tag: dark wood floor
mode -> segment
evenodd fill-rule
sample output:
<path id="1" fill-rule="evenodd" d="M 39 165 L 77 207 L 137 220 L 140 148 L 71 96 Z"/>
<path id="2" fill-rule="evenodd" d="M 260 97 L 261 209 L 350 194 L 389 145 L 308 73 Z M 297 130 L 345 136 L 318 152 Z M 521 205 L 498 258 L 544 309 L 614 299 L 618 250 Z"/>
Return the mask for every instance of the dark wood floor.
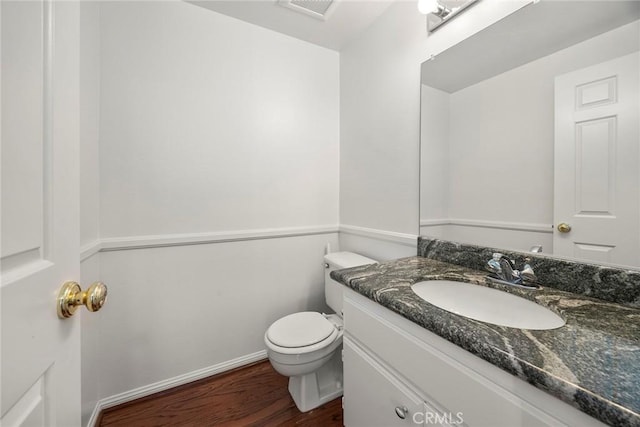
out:
<path id="1" fill-rule="evenodd" d="M 275 372 L 268 361 L 265 361 L 175 388 L 105 410 L 100 416 L 97 425 L 102 427 L 189 426 L 195 427 L 210 426 L 314 426 L 328 427 L 343 425 L 342 417 L 341 398 L 336 399 L 314 410 L 301 414 L 296 407 L 287 390 L 288 378 Z"/>

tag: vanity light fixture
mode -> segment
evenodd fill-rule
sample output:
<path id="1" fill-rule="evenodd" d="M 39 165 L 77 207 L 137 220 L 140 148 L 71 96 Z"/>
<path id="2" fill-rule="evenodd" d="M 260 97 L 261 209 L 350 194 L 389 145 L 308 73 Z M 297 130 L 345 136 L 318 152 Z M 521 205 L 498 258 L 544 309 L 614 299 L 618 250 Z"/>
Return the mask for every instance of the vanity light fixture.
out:
<path id="1" fill-rule="evenodd" d="M 470 6 L 480 0 L 418 0 L 418 10 L 427 16 L 427 29 L 429 33 L 434 31 L 442 25 L 452 19 Z"/>
<path id="2" fill-rule="evenodd" d="M 449 14 L 452 11 L 446 7 L 438 2 L 438 0 L 418 0 L 418 8 L 419 12 L 426 15 L 430 13 L 433 13 L 442 18 L 443 18 Z"/>

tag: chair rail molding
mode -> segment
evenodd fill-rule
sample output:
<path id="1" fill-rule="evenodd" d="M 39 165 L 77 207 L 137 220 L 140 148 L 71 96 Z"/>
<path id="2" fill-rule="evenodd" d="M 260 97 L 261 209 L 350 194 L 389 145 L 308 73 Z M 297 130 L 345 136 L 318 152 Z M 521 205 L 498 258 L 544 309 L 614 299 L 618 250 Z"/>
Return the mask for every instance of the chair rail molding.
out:
<path id="1" fill-rule="evenodd" d="M 375 229 L 343 224 L 342 224 L 339 227 L 339 232 L 343 233 L 372 238 L 374 239 L 398 243 L 408 246 L 416 246 L 418 235 Z"/>
<path id="2" fill-rule="evenodd" d="M 457 218 L 442 218 L 438 219 L 426 219 L 420 221 L 420 227 L 441 226 L 445 225 L 450 226 L 460 226 L 484 228 L 503 229 L 508 230 L 547 233 L 553 233 L 553 224 L 531 223 L 510 222 L 500 221 L 480 220 Z"/>
<path id="3" fill-rule="evenodd" d="M 339 233 L 339 225 L 320 225 L 316 226 L 277 228 L 238 230 L 215 232 L 169 234 L 101 238 L 81 247 L 80 260 L 84 261 L 99 252 L 162 247 L 220 243 L 293 237 Z"/>

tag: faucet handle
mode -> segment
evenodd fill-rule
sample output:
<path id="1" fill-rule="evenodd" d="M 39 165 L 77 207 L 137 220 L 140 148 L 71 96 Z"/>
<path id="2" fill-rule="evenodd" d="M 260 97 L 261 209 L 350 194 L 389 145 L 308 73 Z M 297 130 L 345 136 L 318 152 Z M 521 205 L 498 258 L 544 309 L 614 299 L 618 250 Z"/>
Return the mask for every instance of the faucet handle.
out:
<path id="1" fill-rule="evenodd" d="M 502 260 L 504 260 L 508 262 L 511 267 L 511 268 L 515 268 L 515 261 L 509 258 L 501 253 L 496 253 L 493 253 L 493 259 L 499 262 Z"/>
<path id="2" fill-rule="evenodd" d="M 502 256 L 502 254 L 498 253 L 493 253 L 493 258 L 488 261 L 487 264 L 487 269 L 492 272 L 498 275 L 500 275 L 502 271 L 502 269 L 499 262 Z"/>
<path id="3" fill-rule="evenodd" d="M 524 283 L 536 283 L 537 279 L 533 269 L 528 262 L 530 261 L 527 259 L 525 264 L 521 272 L 520 271 L 520 276 L 523 280 Z"/>

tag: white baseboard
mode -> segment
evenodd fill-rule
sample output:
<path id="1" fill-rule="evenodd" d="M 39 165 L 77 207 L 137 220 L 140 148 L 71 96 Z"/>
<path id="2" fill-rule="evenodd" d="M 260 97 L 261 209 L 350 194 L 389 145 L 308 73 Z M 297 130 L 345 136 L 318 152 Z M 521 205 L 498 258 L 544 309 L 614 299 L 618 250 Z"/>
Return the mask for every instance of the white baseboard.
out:
<path id="1" fill-rule="evenodd" d="M 94 427 L 101 411 L 130 401 L 144 397 L 201 379 L 224 372 L 256 362 L 267 359 L 267 353 L 265 349 L 257 352 L 214 365 L 138 388 L 102 399 L 98 401 L 90 418 L 87 423 L 87 427 Z"/>

